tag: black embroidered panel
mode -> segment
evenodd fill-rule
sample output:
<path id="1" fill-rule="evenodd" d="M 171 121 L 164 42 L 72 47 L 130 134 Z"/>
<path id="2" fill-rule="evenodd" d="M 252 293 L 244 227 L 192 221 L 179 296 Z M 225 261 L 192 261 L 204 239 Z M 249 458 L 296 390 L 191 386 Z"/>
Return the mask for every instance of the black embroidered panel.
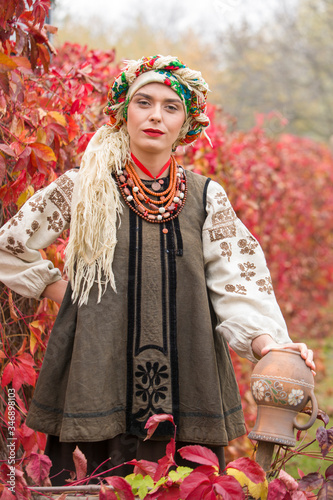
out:
<path id="1" fill-rule="evenodd" d="M 179 408 L 176 296 L 176 255 L 182 255 L 182 241 L 178 219 L 159 225 L 148 224 L 130 210 L 130 245 L 128 275 L 128 313 L 127 378 L 127 401 L 126 416 L 127 432 L 143 437 L 147 434 L 144 428 L 146 421 L 151 415 L 163 413 L 172 413 L 177 425 Z M 173 425 L 169 422 L 158 426 L 156 435 L 165 436 L 173 435 Z M 167 234 L 162 230 L 167 229 Z"/>

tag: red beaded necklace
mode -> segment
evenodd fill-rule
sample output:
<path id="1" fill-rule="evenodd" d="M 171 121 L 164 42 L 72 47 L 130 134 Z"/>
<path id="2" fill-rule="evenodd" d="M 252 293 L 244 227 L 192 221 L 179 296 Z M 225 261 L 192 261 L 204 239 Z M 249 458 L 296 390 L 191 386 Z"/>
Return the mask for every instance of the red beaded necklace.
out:
<path id="1" fill-rule="evenodd" d="M 187 193 L 187 185 L 185 173 L 183 168 L 177 164 L 175 158 L 173 156 L 161 170 L 157 177 L 161 175 L 170 164 L 170 177 L 169 186 L 163 192 L 159 193 L 150 189 L 145 185 L 139 177 L 132 163 L 129 160 L 120 174 L 115 175 L 121 193 L 127 205 L 142 218 L 151 223 L 161 223 L 167 220 L 170 220 L 178 216 L 184 205 Z M 135 161 L 135 163 L 141 170 L 145 172 Z M 151 178 L 155 179 L 149 172 Z"/>

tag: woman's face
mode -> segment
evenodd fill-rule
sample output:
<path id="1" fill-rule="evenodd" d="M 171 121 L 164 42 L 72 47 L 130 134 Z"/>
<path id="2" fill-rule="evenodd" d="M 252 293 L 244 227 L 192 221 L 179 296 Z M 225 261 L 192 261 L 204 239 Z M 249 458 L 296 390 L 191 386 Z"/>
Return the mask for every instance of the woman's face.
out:
<path id="1" fill-rule="evenodd" d="M 181 100 L 177 94 L 169 87 L 161 83 L 150 83 L 140 88 L 134 95 L 129 104 L 127 122 L 127 127 L 130 138 L 130 144 L 131 152 L 135 155 L 145 154 L 149 153 L 153 154 L 166 153 L 171 154 L 172 146 L 178 137 L 181 128 L 185 120 L 185 111 Z"/>

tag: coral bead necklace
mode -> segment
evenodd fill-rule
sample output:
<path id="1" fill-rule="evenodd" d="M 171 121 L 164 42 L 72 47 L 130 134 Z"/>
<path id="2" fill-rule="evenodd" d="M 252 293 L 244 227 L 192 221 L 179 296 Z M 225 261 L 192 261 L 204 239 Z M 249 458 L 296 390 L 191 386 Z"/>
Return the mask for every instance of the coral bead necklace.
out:
<path id="1" fill-rule="evenodd" d="M 164 166 L 156 178 L 146 169 L 144 170 L 137 164 L 141 170 L 149 172 L 148 176 L 154 179 L 154 183 L 170 164 L 170 178 L 168 187 L 163 192 L 157 192 L 146 186 L 137 173 L 132 162 L 128 161 L 120 174 L 115 174 L 120 191 L 127 205 L 142 218 L 151 223 L 160 223 L 174 218 L 178 216 L 184 205 L 187 193 L 187 186 L 185 173 L 183 168 L 178 165 L 173 155 L 170 161 Z"/>

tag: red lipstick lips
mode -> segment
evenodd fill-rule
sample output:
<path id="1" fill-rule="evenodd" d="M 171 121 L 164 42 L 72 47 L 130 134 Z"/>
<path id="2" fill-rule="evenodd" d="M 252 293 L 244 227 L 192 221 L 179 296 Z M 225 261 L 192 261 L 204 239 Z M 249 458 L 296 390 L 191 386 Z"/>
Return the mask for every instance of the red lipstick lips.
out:
<path id="1" fill-rule="evenodd" d="M 157 129 L 146 129 L 142 131 L 149 136 L 155 137 L 159 136 L 164 135 L 164 132 L 161 131 Z"/>

